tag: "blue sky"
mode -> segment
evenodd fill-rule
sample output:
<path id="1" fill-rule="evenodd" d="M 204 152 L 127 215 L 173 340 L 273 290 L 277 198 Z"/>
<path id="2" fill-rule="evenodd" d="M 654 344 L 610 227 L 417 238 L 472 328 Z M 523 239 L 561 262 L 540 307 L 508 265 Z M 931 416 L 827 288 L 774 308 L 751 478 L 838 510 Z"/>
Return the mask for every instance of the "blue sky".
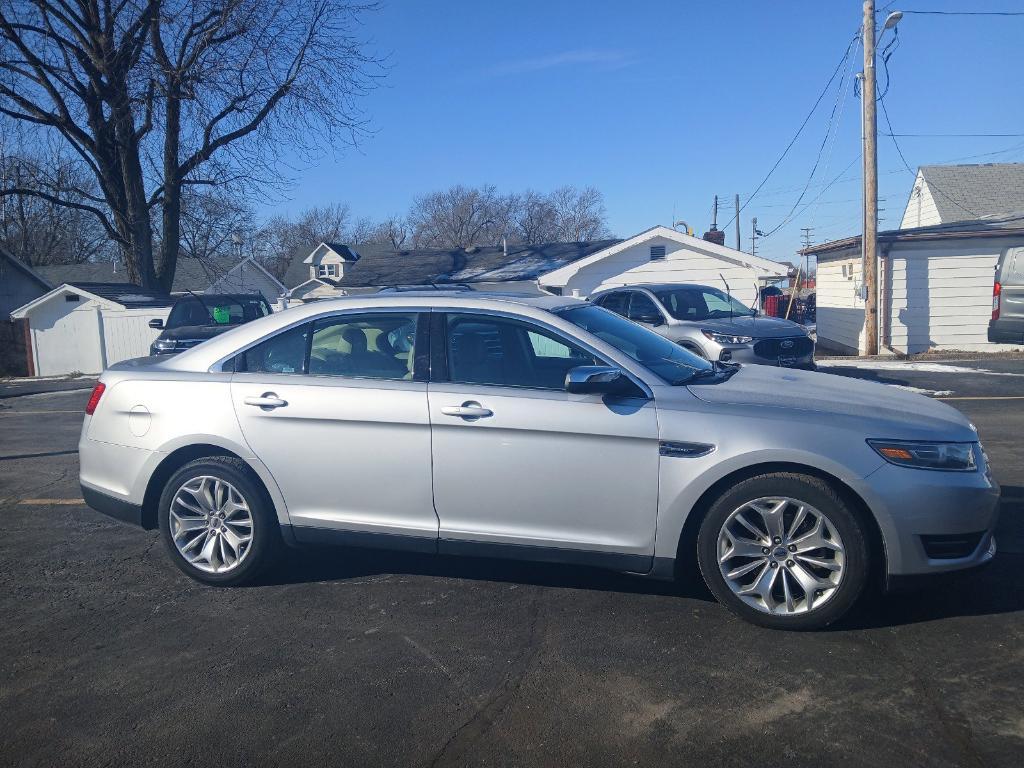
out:
<path id="1" fill-rule="evenodd" d="M 500 190 L 550 189 L 562 184 L 594 185 L 604 192 L 611 229 L 623 237 L 677 216 L 701 232 L 709 226 L 713 195 L 724 197 L 719 227 L 729 220 L 734 192 L 746 201 L 796 132 L 860 25 L 861 3 L 856 0 L 804 2 L 622 2 L 551 0 L 544 2 L 428 2 L 390 0 L 364 22 L 374 50 L 388 57 L 385 83 L 362 102 L 373 131 L 356 149 L 333 154 L 300 171 L 287 199 L 261 212 L 297 211 L 311 204 L 346 201 L 355 214 L 377 218 L 404 213 L 415 195 L 455 184 L 495 184 Z M 906 16 L 899 26 L 900 45 L 890 60 L 891 86 L 885 101 L 896 133 L 1024 133 L 1024 102 L 1019 74 L 1024 70 L 1024 18 Z M 852 91 L 852 75 L 862 67 L 858 46 L 841 93 L 838 77 L 784 162 L 741 215 L 744 250 L 748 247 L 751 216 L 766 233 L 785 221 L 808 179 L 821 146 L 819 165 L 794 219 L 758 245 L 760 255 L 791 260 L 800 240 L 800 226 L 814 226 L 817 242 L 859 231 L 859 103 Z M 940 162 L 1024 161 L 1024 138 L 906 138 L 898 139 L 910 166 Z M 878 138 L 883 227 L 897 225 L 912 182 L 888 137 Z M 891 8 L 961 11 L 969 6 L 944 0 L 921 0 Z M 970 10 L 1021 10 L 1015 3 L 993 0 Z M 837 183 L 822 192 L 823 185 L 849 168 Z"/>

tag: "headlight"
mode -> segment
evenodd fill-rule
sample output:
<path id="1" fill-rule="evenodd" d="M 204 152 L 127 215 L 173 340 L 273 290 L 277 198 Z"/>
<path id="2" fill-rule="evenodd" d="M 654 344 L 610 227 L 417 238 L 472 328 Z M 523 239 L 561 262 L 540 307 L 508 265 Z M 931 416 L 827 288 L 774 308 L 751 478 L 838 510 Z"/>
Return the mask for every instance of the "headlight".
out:
<path id="1" fill-rule="evenodd" d="M 880 455 L 889 462 L 897 465 L 925 469 L 957 471 L 973 471 L 977 469 L 976 451 L 979 447 L 979 443 L 951 443 L 868 440 L 868 444 Z"/>
<path id="2" fill-rule="evenodd" d="M 701 333 L 707 338 L 719 344 L 745 344 L 752 342 L 752 337 L 748 336 L 735 335 L 718 333 L 707 329 L 701 329 Z"/>
<path id="3" fill-rule="evenodd" d="M 166 351 L 174 350 L 176 346 L 176 341 L 172 340 L 158 340 L 152 343 L 153 350 Z"/>

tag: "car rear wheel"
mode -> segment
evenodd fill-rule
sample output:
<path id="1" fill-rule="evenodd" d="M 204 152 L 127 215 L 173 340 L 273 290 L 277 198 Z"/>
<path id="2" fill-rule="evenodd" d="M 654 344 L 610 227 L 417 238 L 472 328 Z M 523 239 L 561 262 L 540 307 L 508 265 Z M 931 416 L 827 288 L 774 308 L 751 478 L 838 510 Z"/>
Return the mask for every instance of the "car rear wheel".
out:
<path id="1" fill-rule="evenodd" d="M 830 485 L 817 477 L 791 473 L 773 473 L 750 478 L 729 489 L 713 503 L 698 533 L 698 560 L 705 582 L 719 601 L 739 616 L 761 626 L 785 629 L 819 629 L 837 620 L 851 608 L 863 590 L 868 570 L 868 554 L 864 532 L 855 514 Z"/>
<path id="2" fill-rule="evenodd" d="M 173 561 L 185 574 L 205 583 L 226 586 L 240 585 L 250 581 L 270 563 L 279 548 L 280 532 L 276 518 L 259 485 L 243 461 L 229 457 L 207 457 L 190 462 L 174 473 L 165 487 L 160 500 L 158 514 L 162 538 Z"/>

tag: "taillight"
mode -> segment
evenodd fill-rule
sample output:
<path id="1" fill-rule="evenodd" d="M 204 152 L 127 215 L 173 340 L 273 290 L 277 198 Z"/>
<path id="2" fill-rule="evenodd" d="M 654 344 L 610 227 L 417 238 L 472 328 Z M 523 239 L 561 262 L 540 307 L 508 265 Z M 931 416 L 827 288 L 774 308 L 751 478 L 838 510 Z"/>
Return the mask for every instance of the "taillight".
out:
<path id="1" fill-rule="evenodd" d="M 999 318 L 1000 311 L 1001 289 L 1001 284 L 995 281 L 993 290 L 992 307 L 992 319 L 995 320 Z"/>
<path id="2" fill-rule="evenodd" d="M 105 390 L 105 384 L 98 382 L 93 389 L 85 408 L 86 415 L 93 415 Z"/>

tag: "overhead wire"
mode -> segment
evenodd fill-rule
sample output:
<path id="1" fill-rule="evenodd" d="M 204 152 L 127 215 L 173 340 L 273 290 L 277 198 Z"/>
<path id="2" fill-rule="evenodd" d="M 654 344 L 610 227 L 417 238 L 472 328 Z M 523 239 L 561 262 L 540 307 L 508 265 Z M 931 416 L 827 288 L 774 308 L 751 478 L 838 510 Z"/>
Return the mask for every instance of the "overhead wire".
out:
<path id="1" fill-rule="evenodd" d="M 860 37 L 860 30 L 853 37 L 839 62 L 836 66 L 824 87 L 819 94 L 813 105 L 796 132 L 767 174 L 758 185 L 754 191 L 741 206 L 738 213 L 742 212 L 757 195 L 789 153 L 807 125 L 846 62 L 857 41 Z M 721 228 L 726 229 L 735 220 L 737 213 L 733 213 L 732 218 Z"/>

